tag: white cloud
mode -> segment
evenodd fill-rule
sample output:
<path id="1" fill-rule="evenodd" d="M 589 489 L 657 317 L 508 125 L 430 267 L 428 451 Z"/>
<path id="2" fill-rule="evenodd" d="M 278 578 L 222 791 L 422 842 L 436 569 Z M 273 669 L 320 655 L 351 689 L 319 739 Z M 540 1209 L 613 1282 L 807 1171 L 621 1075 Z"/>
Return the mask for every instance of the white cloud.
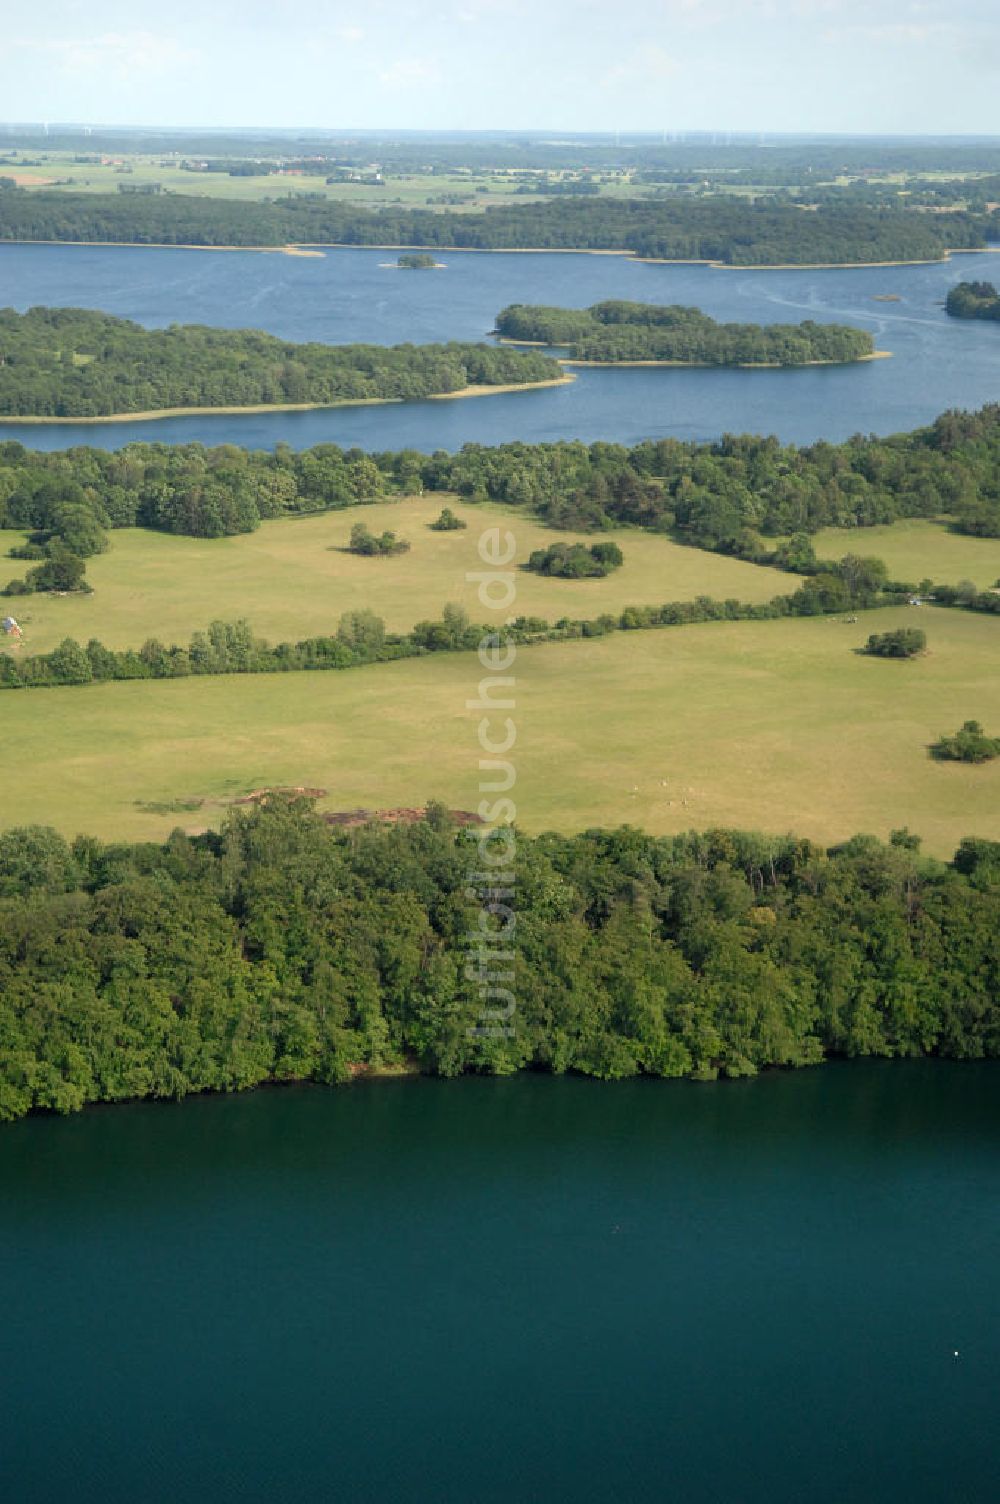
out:
<path id="1" fill-rule="evenodd" d="M 453 11 L 454 19 L 463 24 L 475 24 L 483 20 L 495 17 L 507 21 L 512 21 L 517 17 L 524 14 L 526 7 L 522 0 L 459 0 Z"/>
<path id="2" fill-rule="evenodd" d="M 857 23 L 827 30 L 823 35 L 824 41 L 852 38 L 874 43 L 923 45 L 932 42 L 951 41 L 954 37 L 954 28 L 943 23 L 925 23 L 888 22 L 871 24 Z"/>
<path id="3" fill-rule="evenodd" d="M 415 85 L 440 82 L 441 76 L 439 65 L 432 59 L 424 58 L 409 58 L 397 60 L 379 72 L 378 77 L 380 83 L 387 88 L 408 88 Z"/>
<path id="4" fill-rule="evenodd" d="M 49 56 L 61 72 L 73 75 L 99 74 L 123 81 L 134 80 L 137 74 L 146 77 L 170 73 L 201 60 L 200 52 L 183 44 L 174 37 L 147 31 L 107 32 L 97 36 L 58 40 L 33 38 L 17 39 L 10 45 L 20 50 Z"/>
<path id="5" fill-rule="evenodd" d="M 365 36 L 364 28 L 356 25 L 349 25 L 339 28 L 337 34 L 338 38 L 343 42 L 351 44 L 357 44 L 364 40 Z"/>
<path id="6" fill-rule="evenodd" d="M 623 83 L 636 84 L 664 81 L 677 73 L 682 65 L 670 54 L 655 43 L 635 49 L 623 60 L 605 73 L 600 81 L 602 87 L 615 87 Z"/>

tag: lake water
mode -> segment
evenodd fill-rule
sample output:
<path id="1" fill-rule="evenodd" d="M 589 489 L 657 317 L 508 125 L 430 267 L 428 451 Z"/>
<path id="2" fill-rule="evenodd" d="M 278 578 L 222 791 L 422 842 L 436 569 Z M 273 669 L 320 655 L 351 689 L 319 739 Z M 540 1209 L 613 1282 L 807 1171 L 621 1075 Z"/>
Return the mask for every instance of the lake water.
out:
<path id="1" fill-rule="evenodd" d="M 990 253 L 961 255 L 944 264 L 823 271 L 733 271 L 694 265 L 650 265 L 617 255 L 442 252 L 447 270 L 406 273 L 392 265 L 393 253 L 368 249 L 329 250 L 322 257 L 146 248 L 0 244 L 0 303 L 23 309 L 36 304 L 94 306 L 156 327 L 175 322 L 258 327 L 292 340 L 397 342 L 483 339 L 502 305 L 516 301 L 582 306 L 607 297 L 696 305 L 721 320 L 762 322 L 841 321 L 869 329 L 894 359 L 855 366 L 788 371 L 680 370 L 581 370 L 573 386 L 472 399 L 288 414 L 192 417 L 122 424 L 37 426 L 2 422 L 0 436 L 45 449 L 81 443 L 115 447 L 134 440 L 226 442 L 266 448 L 284 440 L 298 448 L 326 441 L 372 449 L 455 449 L 468 442 L 541 441 L 572 438 L 632 443 L 654 435 L 709 440 L 727 431 L 776 433 L 785 441 L 839 440 L 857 432 L 889 433 L 924 424 L 948 407 L 974 407 L 1000 399 L 1000 331 L 995 324 L 948 319 L 941 306 L 949 287 L 961 279 L 1000 277 L 1000 257 Z M 876 301 L 889 293 L 899 302 Z"/>
<path id="2" fill-rule="evenodd" d="M 250 1096 L 104 1108 L 67 1120 L 37 1118 L 0 1129 L 0 1489 L 17 1504 L 309 1500 L 394 1501 L 675 1500 L 690 1504 L 876 1504 L 975 1504 L 996 1498 L 1000 1235 L 1000 1121 L 995 1064 L 847 1063 L 726 1086 L 643 1082 L 609 1085 L 537 1077 L 266 1090 Z"/>

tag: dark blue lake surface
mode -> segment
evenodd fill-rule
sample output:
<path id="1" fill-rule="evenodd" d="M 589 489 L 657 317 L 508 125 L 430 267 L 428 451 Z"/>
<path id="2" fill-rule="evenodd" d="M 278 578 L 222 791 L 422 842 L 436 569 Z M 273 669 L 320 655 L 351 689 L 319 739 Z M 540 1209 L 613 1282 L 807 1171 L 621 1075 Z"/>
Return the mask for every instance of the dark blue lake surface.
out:
<path id="1" fill-rule="evenodd" d="M 995 1500 L 1000 1382 L 1000 1122 L 997 1066 L 922 1062 L 840 1064 L 733 1085 L 603 1084 L 543 1078 L 386 1083 L 102 1109 L 68 1120 L 36 1118 L 0 1130 L 0 1487 L 11 1502 L 356 1500 L 361 1501 L 677 1500 L 689 1504 L 868 1504 L 969 1504 Z"/>
<path id="2" fill-rule="evenodd" d="M 283 440 L 298 448 L 325 441 L 374 449 L 414 447 L 424 451 L 511 440 L 602 439 L 631 443 L 652 435 L 707 439 L 728 431 L 777 433 L 785 441 L 839 440 L 856 432 L 893 432 L 923 424 L 948 407 L 971 407 L 1000 399 L 1000 332 L 994 324 L 948 319 L 941 306 L 949 287 L 961 279 L 1000 277 L 1000 257 L 990 253 L 957 256 L 944 264 L 840 270 L 751 271 L 643 263 L 617 255 L 442 252 L 445 271 L 403 272 L 393 266 L 394 253 L 377 250 L 329 250 L 321 257 L 148 248 L 0 244 L 0 303 L 21 308 L 43 303 L 101 308 L 155 326 L 178 322 L 259 327 L 293 340 L 397 342 L 483 339 L 502 305 L 516 301 L 582 306 L 607 297 L 697 305 L 718 319 L 755 322 L 842 321 L 869 329 L 894 359 L 855 366 L 788 371 L 620 370 L 581 372 L 571 387 L 470 399 L 287 414 L 195 417 L 102 425 L 0 425 L 0 435 L 46 449 L 84 443 L 115 447 L 134 440 L 229 442 L 267 448 Z M 899 302 L 875 301 L 886 293 L 899 296 Z"/>

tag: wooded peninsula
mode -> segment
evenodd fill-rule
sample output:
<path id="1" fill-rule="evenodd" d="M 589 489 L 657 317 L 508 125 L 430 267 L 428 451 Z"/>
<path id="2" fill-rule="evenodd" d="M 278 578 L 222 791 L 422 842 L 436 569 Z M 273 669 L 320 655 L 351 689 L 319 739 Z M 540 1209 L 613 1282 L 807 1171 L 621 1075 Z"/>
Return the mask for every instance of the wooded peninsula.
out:
<path id="1" fill-rule="evenodd" d="M 616 250 L 651 259 L 712 261 L 735 266 L 849 264 L 941 260 L 952 248 L 979 249 L 996 230 L 996 215 L 958 210 L 936 213 L 851 203 L 822 204 L 813 211 L 771 201 L 749 202 L 721 196 L 670 201 L 616 200 L 565 195 L 548 202 L 492 206 L 479 215 L 444 209 L 362 208 L 303 195 L 264 202 L 173 195 L 99 194 L 0 188 L 0 239 L 263 248 L 313 244 L 438 249 L 485 249 Z"/>
<path id="2" fill-rule="evenodd" d="M 81 309 L 37 307 L 22 315 L 11 309 L 0 310 L 0 414 L 11 416 L 93 417 L 171 409 L 306 405 L 414 399 L 458 393 L 468 387 L 525 385 L 561 379 L 559 364 L 538 352 L 519 352 L 494 346 L 456 343 L 401 346 L 293 344 L 259 331 L 179 325 L 153 330 L 108 314 Z"/>
<path id="3" fill-rule="evenodd" d="M 567 347 L 570 361 L 609 364 L 648 363 L 764 367 L 853 362 L 872 358 L 876 350 L 869 332 L 846 325 L 820 324 L 808 320 L 796 325 L 721 324 L 695 307 L 608 300 L 581 310 L 518 304 L 506 306 L 496 318 L 496 332 L 508 341 Z"/>

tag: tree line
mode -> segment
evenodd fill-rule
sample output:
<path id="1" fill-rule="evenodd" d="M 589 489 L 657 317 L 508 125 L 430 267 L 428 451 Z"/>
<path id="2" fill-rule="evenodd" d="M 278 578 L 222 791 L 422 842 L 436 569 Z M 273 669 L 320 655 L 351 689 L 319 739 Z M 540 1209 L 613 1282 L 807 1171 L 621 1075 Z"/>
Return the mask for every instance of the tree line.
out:
<path id="1" fill-rule="evenodd" d="M 580 310 L 517 304 L 504 308 L 496 318 L 496 333 L 512 341 L 569 347 L 570 359 L 598 363 L 644 361 L 691 364 L 749 366 L 793 366 L 821 362 L 849 362 L 869 357 L 874 351 L 874 340 L 867 331 L 839 324 L 818 324 L 809 319 L 797 325 L 720 323 L 697 308 L 678 305 L 659 306 L 611 299 Z"/>
<path id="2" fill-rule="evenodd" d="M 709 132 L 691 132 L 665 142 L 648 136 L 565 136 L 556 141 L 545 135 L 454 139 L 396 138 L 360 141 L 355 137 L 302 133 L 291 143 L 286 135 L 257 131 L 156 131 L 142 127 L 76 128 L 49 124 L 44 126 L 5 126 L 5 140 L 12 158 L 16 150 L 37 156 L 50 151 L 79 153 L 78 161 L 97 161 L 101 155 L 156 154 L 210 159 L 270 161 L 277 165 L 316 169 L 316 161 L 361 169 L 376 159 L 389 172 L 451 173 L 457 169 L 484 170 L 499 168 L 550 170 L 635 167 L 683 172 L 703 178 L 719 173 L 748 184 L 814 182 L 849 174 L 936 172 L 1000 172 L 1000 151 L 995 144 L 960 141 L 931 143 L 915 138 L 852 141 L 718 140 Z"/>
<path id="3" fill-rule="evenodd" d="M 441 618 L 419 621 L 409 633 L 388 633 L 383 620 L 367 609 L 342 615 L 336 633 L 273 645 L 255 635 L 248 621 L 213 622 L 207 632 L 196 631 L 186 647 L 149 638 L 137 649 L 112 650 L 95 638 L 83 646 L 70 637 L 46 654 L 0 654 L 0 690 L 78 685 L 115 680 L 178 678 L 190 675 L 338 670 L 435 652 L 473 651 L 487 638 L 498 646 L 601 637 L 616 631 L 648 630 L 712 621 L 755 621 L 842 613 L 905 605 L 914 587 L 910 583 L 889 581 L 883 561 L 849 554 L 839 561 L 826 561 L 794 591 L 757 604 L 700 595 L 692 600 L 630 606 L 592 618 L 560 617 L 554 624 L 540 617 L 520 615 L 501 628 L 472 623 L 464 609 L 452 603 L 444 606 Z M 533 555 L 537 572 L 573 579 L 602 577 L 616 567 L 617 545 L 609 541 L 593 547 L 559 544 Z M 991 608 L 977 595 L 942 587 L 942 605 L 1000 612 L 1000 593 L 990 592 Z M 389 534 L 390 545 L 363 552 L 381 554 L 396 552 L 397 543 Z M 910 638 L 909 629 L 886 636 Z"/>
<path id="4" fill-rule="evenodd" d="M 264 202 L 167 195 L 145 197 L 2 188 L 0 192 L 0 240 L 116 242 L 177 245 L 280 246 L 297 243 L 477 249 L 526 248 L 623 250 L 648 258 L 716 260 L 731 265 L 854 263 L 939 259 L 951 248 L 981 248 L 995 231 L 996 215 L 957 212 L 928 213 L 847 203 L 826 205 L 807 213 L 793 205 L 720 196 L 693 199 L 676 195 L 656 201 L 565 195 L 538 204 L 516 203 L 492 206 L 480 214 L 389 206 L 370 210 L 317 197 L 300 196 Z"/>
<path id="5" fill-rule="evenodd" d="M 0 310 L 0 414 L 84 417 L 179 408 L 416 399 L 456 392 L 469 385 L 522 384 L 559 378 L 561 368 L 547 356 L 482 345 L 455 343 L 399 346 L 294 344 L 256 330 L 229 330 L 189 324 L 154 330 L 108 314 L 81 309 L 35 307 L 22 315 L 11 309 Z"/>
<path id="6" fill-rule="evenodd" d="M 896 832 L 888 845 L 864 835 L 828 851 L 806 840 L 724 830 L 655 839 L 634 828 L 516 837 L 518 879 L 510 1030 L 476 1032 L 483 1004 L 467 944 L 483 910 L 469 885 L 481 832 L 455 828 L 437 805 L 415 825 L 333 829 L 301 802 L 272 797 L 264 806 L 231 812 L 219 833 L 130 846 L 81 836 L 70 844 L 44 826 L 9 829 L 0 838 L 0 1116 L 12 1120 L 34 1109 L 74 1111 L 89 1103 L 246 1089 L 267 1081 L 346 1081 L 358 1073 L 410 1061 L 427 1074 L 573 1072 L 608 1080 L 638 1075 L 707 1079 L 750 1076 L 764 1068 L 813 1066 L 831 1055 L 976 1059 L 1000 1054 L 1000 843 L 969 839 L 950 864 L 924 858 L 909 831 Z M 499 918 L 486 941 L 502 947 Z"/>
<path id="7" fill-rule="evenodd" d="M 573 531 L 633 526 L 670 534 L 683 542 L 803 571 L 816 565 L 808 535 L 828 526 L 859 529 L 908 517 L 947 517 L 963 532 L 1000 535 L 1000 403 L 973 413 L 950 411 L 925 428 L 885 438 L 858 435 L 840 444 L 786 445 L 771 437 L 729 434 L 711 443 L 667 439 L 646 441 L 631 448 L 613 443 L 469 444 L 456 453 L 403 450 L 371 454 L 326 443 L 300 452 L 281 444 L 272 452 L 221 446 L 132 443 L 116 451 L 79 446 L 67 451 L 34 452 L 15 441 L 0 441 L 0 528 L 31 530 L 40 537 L 38 558 L 57 537 L 74 554 L 108 528 L 141 526 L 176 534 L 213 537 L 252 531 L 265 519 L 307 514 L 403 495 L 443 492 L 469 503 L 491 501 L 523 509 L 556 528 Z"/>

